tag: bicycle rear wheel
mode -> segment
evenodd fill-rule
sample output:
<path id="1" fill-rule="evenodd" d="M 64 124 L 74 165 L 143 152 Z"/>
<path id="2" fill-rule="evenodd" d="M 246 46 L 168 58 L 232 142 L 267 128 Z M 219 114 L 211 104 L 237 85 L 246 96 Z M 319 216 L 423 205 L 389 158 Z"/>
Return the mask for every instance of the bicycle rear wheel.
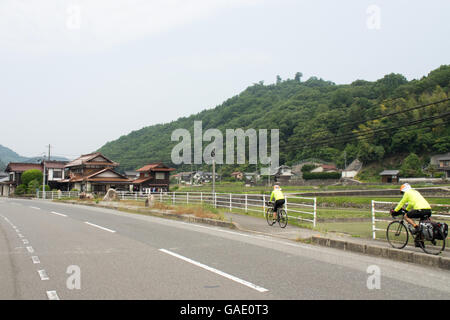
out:
<path id="1" fill-rule="evenodd" d="M 285 228 L 288 222 L 288 218 L 286 213 L 285 210 L 281 209 L 279 209 L 278 214 L 279 212 L 279 217 L 278 221 L 281 228 Z"/>
<path id="2" fill-rule="evenodd" d="M 437 233 L 439 233 L 439 238 L 445 240 L 440 240 L 436 239 L 429 241 L 431 240 L 426 240 L 422 237 L 420 242 L 419 243 L 420 246 L 423 251 L 428 254 L 435 255 L 439 255 L 445 249 L 446 241 L 441 230 L 436 230 Z"/>
<path id="3" fill-rule="evenodd" d="M 266 219 L 269 226 L 272 226 L 275 222 L 275 220 L 273 218 L 273 210 L 270 208 L 268 208 L 266 214 Z"/>
<path id="4" fill-rule="evenodd" d="M 405 247 L 407 245 L 409 238 L 409 234 L 407 229 L 406 226 L 398 221 L 392 221 L 388 226 L 386 232 L 386 236 L 389 243 L 393 248 L 401 249 Z"/>

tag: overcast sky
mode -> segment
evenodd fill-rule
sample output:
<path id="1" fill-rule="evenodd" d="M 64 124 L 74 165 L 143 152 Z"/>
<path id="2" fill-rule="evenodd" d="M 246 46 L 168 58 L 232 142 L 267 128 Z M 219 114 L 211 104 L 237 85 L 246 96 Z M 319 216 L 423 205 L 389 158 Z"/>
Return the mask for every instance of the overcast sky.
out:
<path id="1" fill-rule="evenodd" d="M 294 77 L 295 72 L 301 71 L 306 79 L 314 75 L 339 84 L 350 83 L 357 79 L 376 80 L 391 72 L 401 73 L 409 79 L 420 78 L 441 65 L 450 63 L 450 0 L 413 1 L 409 0 L 342 0 L 297 1 L 293 0 L 31 0 L 0 0 L 0 143 L 25 156 L 39 155 L 46 151 L 46 145 L 51 144 L 53 154 L 71 158 L 96 150 L 106 143 L 145 126 L 167 122 L 216 106 L 256 82 L 274 83 L 278 74 L 284 79 Z"/>

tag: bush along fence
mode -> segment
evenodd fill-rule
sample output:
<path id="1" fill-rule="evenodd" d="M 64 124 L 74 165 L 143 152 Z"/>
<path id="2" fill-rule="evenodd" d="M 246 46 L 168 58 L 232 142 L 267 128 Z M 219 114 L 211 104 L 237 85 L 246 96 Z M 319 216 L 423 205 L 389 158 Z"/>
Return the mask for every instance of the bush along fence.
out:
<path id="1" fill-rule="evenodd" d="M 167 192 L 151 193 L 127 192 L 117 191 L 118 200 L 127 200 L 144 201 L 150 197 L 155 201 L 163 203 L 176 205 L 179 204 L 207 204 L 217 208 L 228 209 L 230 212 L 235 211 L 248 213 L 249 212 L 254 212 L 266 214 L 268 208 L 266 204 L 271 197 L 267 195 L 247 194 L 219 193 L 197 192 Z M 317 202 L 316 198 L 311 198 L 292 196 L 285 196 L 285 209 L 290 219 L 312 223 L 314 228 L 316 226 L 317 216 Z M 79 192 L 40 192 L 37 193 L 37 198 L 48 199 L 79 198 Z"/>
<path id="2" fill-rule="evenodd" d="M 377 231 L 386 233 L 386 229 L 388 224 L 394 220 L 390 219 L 390 210 L 398 203 L 392 202 L 386 202 L 376 201 L 372 200 L 371 204 L 372 212 L 372 229 L 373 239 L 377 239 Z M 450 221 L 450 205 L 438 204 L 431 204 L 432 210 L 432 218 L 441 218 L 445 222 Z M 383 240 L 387 237 L 384 235 Z"/>

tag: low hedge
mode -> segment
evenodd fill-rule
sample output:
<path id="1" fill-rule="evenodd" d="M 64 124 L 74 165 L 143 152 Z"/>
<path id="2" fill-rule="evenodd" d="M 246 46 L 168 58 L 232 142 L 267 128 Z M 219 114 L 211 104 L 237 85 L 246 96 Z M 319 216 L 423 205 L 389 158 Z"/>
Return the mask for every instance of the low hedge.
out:
<path id="1" fill-rule="evenodd" d="M 333 179 L 340 179 L 341 177 L 341 173 L 339 172 L 318 172 L 316 173 L 303 173 L 303 179 L 307 180 L 320 179 L 318 180 Z"/>

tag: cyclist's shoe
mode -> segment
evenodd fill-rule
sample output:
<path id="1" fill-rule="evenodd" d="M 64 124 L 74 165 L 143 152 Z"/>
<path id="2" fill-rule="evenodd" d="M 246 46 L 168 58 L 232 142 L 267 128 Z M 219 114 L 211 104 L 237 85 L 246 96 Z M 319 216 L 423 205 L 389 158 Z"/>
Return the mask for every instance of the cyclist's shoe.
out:
<path id="1" fill-rule="evenodd" d="M 411 225 L 409 225 L 409 229 L 412 235 L 416 235 L 419 231 L 420 230 L 418 225 L 416 228 L 415 226 L 415 228 Z"/>
<path id="2" fill-rule="evenodd" d="M 422 241 L 415 241 L 415 247 L 422 248 L 420 247 L 424 247 L 424 242 Z"/>

